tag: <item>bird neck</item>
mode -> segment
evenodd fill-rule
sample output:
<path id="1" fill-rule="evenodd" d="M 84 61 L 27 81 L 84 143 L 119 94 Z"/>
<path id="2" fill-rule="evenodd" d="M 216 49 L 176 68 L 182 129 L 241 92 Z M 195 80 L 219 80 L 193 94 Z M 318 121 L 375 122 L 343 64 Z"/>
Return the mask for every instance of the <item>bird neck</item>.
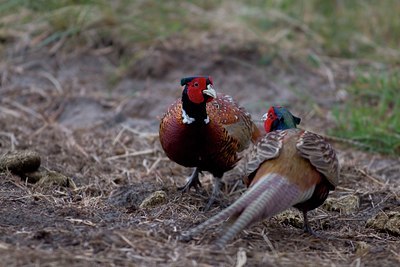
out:
<path id="1" fill-rule="evenodd" d="M 296 128 L 296 126 L 293 126 L 289 124 L 285 123 L 282 123 L 278 124 L 278 125 L 275 130 L 285 130 L 289 129 Z"/>
<path id="2" fill-rule="evenodd" d="M 288 129 L 297 128 L 296 125 L 295 118 L 290 114 L 284 114 L 283 117 L 284 118 L 282 122 L 281 122 L 277 125 L 276 130 L 286 130 Z"/>
<path id="3" fill-rule="evenodd" d="M 182 120 L 184 124 L 201 124 L 205 125 L 209 123 L 209 118 L 206 109 L 206 102 L 200 103 L 201 104 L 196 104 L 190 101 L 185 89 L 182 95 Z"/>

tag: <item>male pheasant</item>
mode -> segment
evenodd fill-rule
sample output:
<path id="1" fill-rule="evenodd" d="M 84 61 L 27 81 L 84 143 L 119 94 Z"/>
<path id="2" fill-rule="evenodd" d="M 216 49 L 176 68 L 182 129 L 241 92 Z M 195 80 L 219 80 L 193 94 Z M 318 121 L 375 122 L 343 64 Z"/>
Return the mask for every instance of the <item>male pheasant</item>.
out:
<path id="1" fill-rule="evenodd" d="M 183 87 L 182 96 L 170 107 L 161 120 L 159 131 L 160 142 L 167 156 L 173 161 L 186 167 L 196 167 L 184 186 L 178 189 L 188 191 L 192 187 L 198 188 L 201 184 L 198 176 L 200 171 L 208 171 L 214 176 L 213 183 L 213 190 L 205 209 L 209 209 L 220 192 L 220 180 L 225 172 L 233 168 L 239 159 L 238 153 L 248 147 L 251 140 L 255 140 L 260 136 L 260 132 L 251 119 L 250 115 L 229 96 L 216 94 L 211 77 L 184 77 L 180 82 Z"/>
<path id="2" fill-rule="evenodd" d="M 267 133 L 256 146 L 247 162 L 246 174 L 244 180 L 249 189 L 233 204 L 218 214 L 183 235 L 183 239 L 189 239 L 213 224 L 218 223 L 230 217 L 230 225 L 216 244 L 222 247 L 239 232 L 251 224 L 274 215 L 292 206 L 302 211 L 304 219 L 304 228 L 305 232 L 313 233 L 308 221 L 307 212 L 320 206 L 326 199 L 330 190 L 334 190 L 338 182 L 339 166 L 335 151 L 321 136 L 314 133 L 296 128 L 296 125 L 300 123 L 300 118 L 295 117 L 286 109 L 282 107 L 271 107 L 264 116 L 265 120 L 264 126 Z"/>

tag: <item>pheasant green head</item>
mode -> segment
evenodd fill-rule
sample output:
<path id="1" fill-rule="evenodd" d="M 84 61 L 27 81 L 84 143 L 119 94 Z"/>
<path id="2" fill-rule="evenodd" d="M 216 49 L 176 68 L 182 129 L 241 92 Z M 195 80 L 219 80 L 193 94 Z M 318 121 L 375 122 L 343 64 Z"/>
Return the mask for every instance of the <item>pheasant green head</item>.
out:
<path id="1" fill-rule="evenodd" d="M 293 115 L 290 111 L 283 107 L 279 106 L 271 106 L 268 111 L 263 117 L 265 130 L 267 133 L 272 131 L 279 130 L 283 130 L 292 128 L 296 128 L 296 124 L 297 125 L 300 123 L 301 119 Z"/>

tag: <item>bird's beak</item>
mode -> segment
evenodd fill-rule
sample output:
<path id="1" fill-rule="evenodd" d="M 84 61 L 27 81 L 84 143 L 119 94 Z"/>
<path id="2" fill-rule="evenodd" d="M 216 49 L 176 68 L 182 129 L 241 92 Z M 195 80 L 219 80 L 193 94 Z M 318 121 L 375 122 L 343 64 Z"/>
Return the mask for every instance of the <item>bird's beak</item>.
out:
<path id="1" fill-rule="evenodd" d="M 266 113 L 262 116 L 262 120 L 263 122 L 267 120 L 268 116 L 268 113 Z"/>
<path id="2" fill-rule="evenodd" d="M 217 94 L 216 96 L 216 92 L 210 83 L 207 87 L 207 89 L 202 91 L 202 93 L 209 96 L 213 98 L 216 98 Z"/>

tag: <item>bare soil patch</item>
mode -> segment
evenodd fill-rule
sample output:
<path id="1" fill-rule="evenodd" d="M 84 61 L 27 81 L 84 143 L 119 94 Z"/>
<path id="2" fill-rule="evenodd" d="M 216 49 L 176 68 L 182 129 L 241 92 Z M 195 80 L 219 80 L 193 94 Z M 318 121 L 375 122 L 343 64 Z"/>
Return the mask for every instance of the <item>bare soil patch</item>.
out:
<path id="1" fill-rule="evenodd" d="M 181 195 L 175 187 L 182 184 L 190 171 L 168 160 L 162 150 L 158 140 L 159 117 L 180 94 L 179 81 L 181 77 L 196 74 L 212 74 L 217 90 L 231 95 L 247 108 L 254 118 L 260 118 L 270 104 L 286 104 L 303 119 L 302 126 L 322 133 L 331 123 L 329 111 L 333 104 L 343 101 L 340 91 L 351 78 L 351 66 L 345 62 L 327 62 L 336 80 L 334 86 L 324 71 L 315 70 L 295 59 L 274 59 L 271 64 L 260 64 L 259 55 L 251 49 L 237 48 L 226 51 L 180 49 L 167 47 L 158 49 L 150 57 L 145 57 L 129 70 L 126 76 L 115 83 L 110 82 L 116 70 L 111 55 L 99 55 L 95 49 L 78 55 L 58 54 L 50 56 L 43 52 L 12 54 L 1 62 L 0 113 L 0 154 L 13 150 L 29 149 L 38 152 L 41 158 L 41 165 L 71 178 L 78 188 L 74 189 L 57 186 L 43 186 L 29 183 L 19 176 L 7 171 L 0 172 L 0 257 L 4 266 L 199 266 L 248 266 L 300 266 L 307 265 L 330 266 L 394 266 L 400 263 L 399 232 L 394 229 L 400 212 L 399 159 L 361 152 L 342 144 L 335 143 L 342 166 L 340 185 L 331 196 L 331 202 L 310 213 L 311 225 L 322 237 L 316 238 L 302 233 L 300 214 L 294 210 L 275 217 L 251 227 L 241 234 L 223 250 L 215 250 L 211 244 L 224 228 L 218 226 L 187 244 L 177 240 L 180 232 L 203 221 L 219 211 L 219 206 L 208 212 L 201 211 L 211 187 L 210 175 L 202 175 L 203 192 Z M 224 192 L 230 201 L 234 201 L 244 190 L 237 173 L 233 170 L 225 176 Z M 165 191 L 165 200 L 145 208 L 139 206 L 143 200 L 156 191 Z M 349 197 L 353 199 L 352 209 L 347 210 L 348 203 L 340 204 Z M 384 220 L 387 214 L 387 221 L 373 223 L 373 220 Z"/>

